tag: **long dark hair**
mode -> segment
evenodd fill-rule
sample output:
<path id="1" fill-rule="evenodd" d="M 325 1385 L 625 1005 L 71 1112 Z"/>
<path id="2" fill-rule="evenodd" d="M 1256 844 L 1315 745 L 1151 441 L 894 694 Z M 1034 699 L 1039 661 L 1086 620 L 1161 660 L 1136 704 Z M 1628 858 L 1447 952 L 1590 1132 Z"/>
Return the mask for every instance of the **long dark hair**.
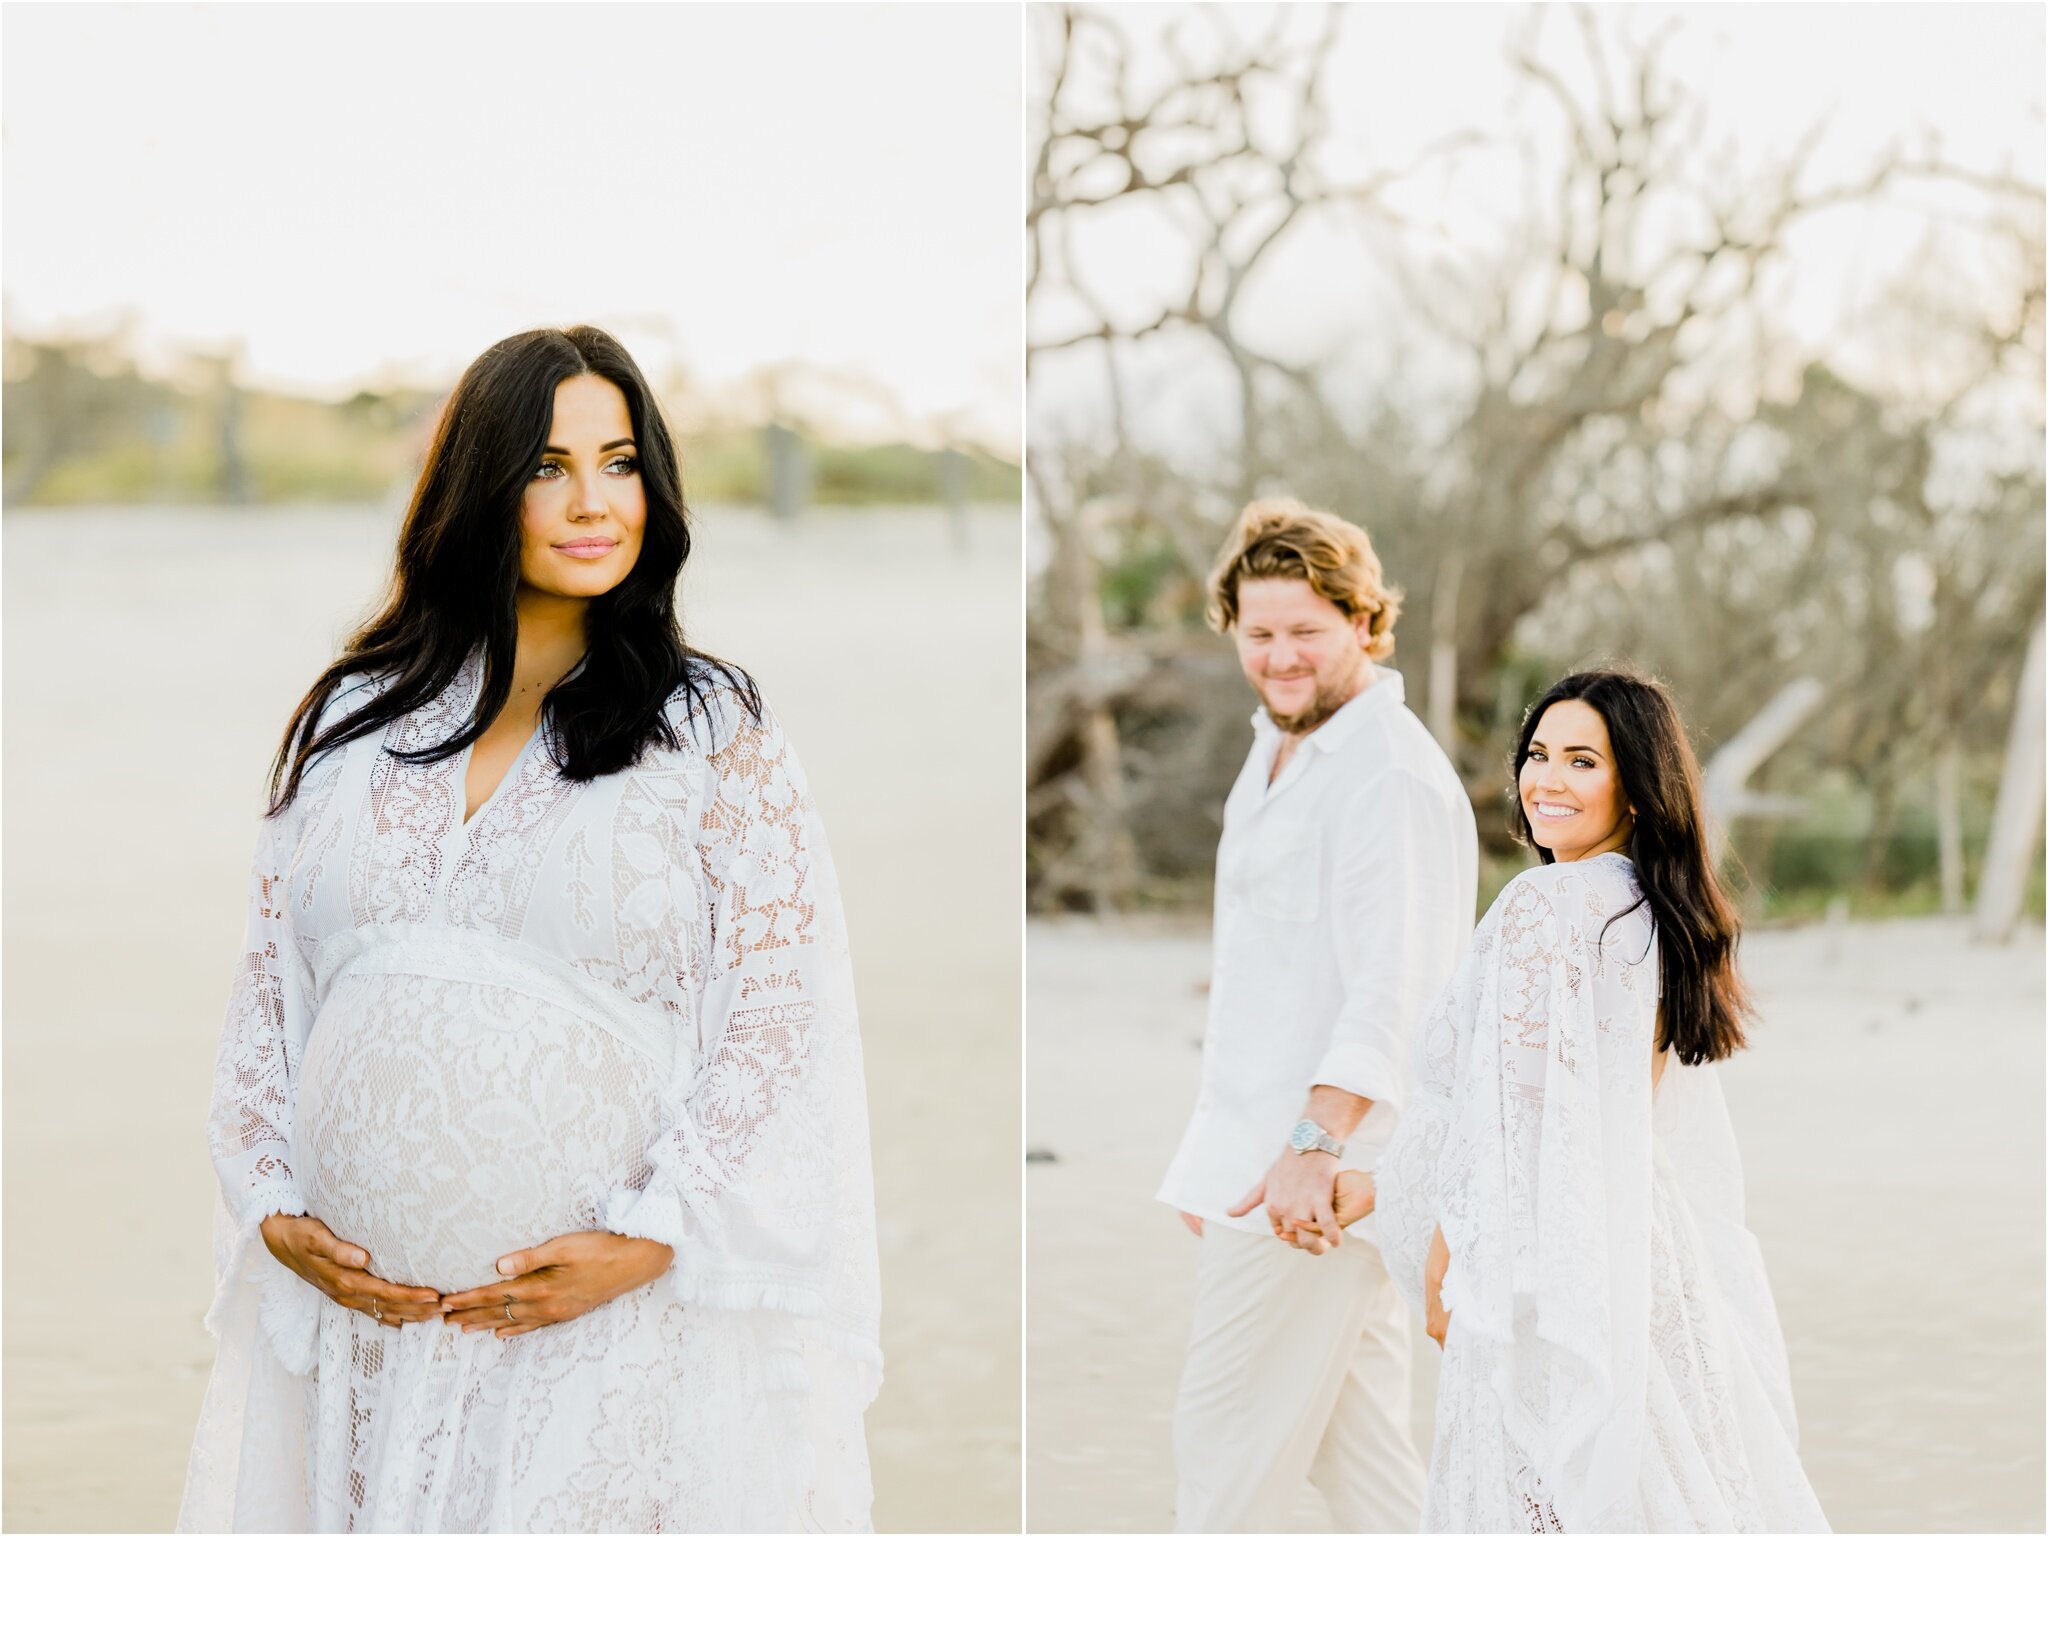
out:
<path id="1" fill-rule="evenodd" d="M 1686 1065 L 1724 1059 L 1746 1044 L 1743 1020 L 1754 1009 L 1735 965 L 1740 920 L 1717 878 L 1705 826 L 1699 768 L 1674 702 L 1660 682 L 1619 670 L 1601 669 L 1569 674 L 1546 691 L 1525 716 L 1513 759 L 1515 794 L 1511 831 L 1549 864 L 1554 856 L 1535 842 L 1519 794 L 1519 776 L 1542 716 L 1556 702 L 1578 699 L 1597 711 L 1605 721 L 1622 790 L 1635 813 L 1628 849 L 1640 890 L 1654 917 L 1661 951 L 1662 1009 L 1660 1048 L 1672 1048 Z"/>
<path id="2" fill-rule="evenodd" d="M 442 693 L 472 651 L 482 649 L 482 683 L 470 720 L 442 744 L 391 753 L 419 764 L 457 754 L 481 736 L 510 698 L 516 644 L 522 498 L 551 434 L 556 386 L 581 374 L 601 377 L 620 389 L 629 408 L 648 515 L 637 560 L 623 582 L 593 601 L 587 616 L 588 648 L 583 664 L 550 691 L 541 707 L 542 730 L 563 776 L 581 782 L 625 768 L 656 742 L 681 748 L 667 705 L 680 690 L 693 714 L 712 687 L 728 686 L 758 719 L 759 693 L 745 672 L 687 646 L 675 607 L 677 579 L 692 546 L 675 445 L 658 404 L 629 354 L 612 335 L 590 325 L 519 333 L 490 347 L 466 370 L 445 406 L 401 529 L 390 587 L 380 610 L 353 633 L 297 706 L 274 758 L 270 778 L 273 815 L 290 805 L 313 758 L 385 726 Z M 385 677 L 387 684 L 316 734 L 312 728 L 342 682 L 357 674 Z"/>

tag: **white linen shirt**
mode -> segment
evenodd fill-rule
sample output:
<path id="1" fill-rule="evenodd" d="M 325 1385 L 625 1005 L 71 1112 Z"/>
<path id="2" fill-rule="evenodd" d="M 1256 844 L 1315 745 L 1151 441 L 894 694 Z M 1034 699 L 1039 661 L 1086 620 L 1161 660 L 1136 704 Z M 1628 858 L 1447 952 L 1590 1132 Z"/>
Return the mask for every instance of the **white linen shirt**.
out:
<path id="1" fill-rule="evenodd" d="M 1199 1093 L 1191 1121 L 1157 1197 L 1211 1223 L 1269 1232 L 1263 1209 L 1233 1220 L 1225 1212 L 1251 1191 L 1282 1151 L 1314 1085 L 1325 1084 L 1372 1100 L 1373 1105 L 1346 1145 L 1343 1168 L 1371 1169 L 1394 1129 L 1415 1061 L 1412 1042 L 1430 1005 L 1449 979 L 1473 927 L 1477 884 L 1477 830 L 1468 798 L 1450 762 L 1405 701 L 1400 674 L 1374 665 L 1372 684 L 1301 741 L 1277 780 L 1268 777 L 1283 736 L 1262 707 L 1255 713 L 1253 749 L 1226 803 L 1216 874 L 1211 987 Z"/>

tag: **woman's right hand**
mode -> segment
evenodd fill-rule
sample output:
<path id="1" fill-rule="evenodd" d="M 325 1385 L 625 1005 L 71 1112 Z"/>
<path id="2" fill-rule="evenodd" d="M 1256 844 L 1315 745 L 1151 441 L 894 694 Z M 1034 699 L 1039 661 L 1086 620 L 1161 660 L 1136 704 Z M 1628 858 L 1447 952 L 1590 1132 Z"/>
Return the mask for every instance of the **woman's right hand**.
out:
<path id="1" fill-rule="evenodd" d="M 264 1219 L 260 1229 L 265 1245 L 276 1260 L 334 1302 L 370 1316 L 388 1328 L 439 1315 L 441 1295 L 437 1291 L 392 1284 L 367 1272 L 368 1251 L 340 1240 L 322 1222 L 310 1217 L 273 1214 Z"/>

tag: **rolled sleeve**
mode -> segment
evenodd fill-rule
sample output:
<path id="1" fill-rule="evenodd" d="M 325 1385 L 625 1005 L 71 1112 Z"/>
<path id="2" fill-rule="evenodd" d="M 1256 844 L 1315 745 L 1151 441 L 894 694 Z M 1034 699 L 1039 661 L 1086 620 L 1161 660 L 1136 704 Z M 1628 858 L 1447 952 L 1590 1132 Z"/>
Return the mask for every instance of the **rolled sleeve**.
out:
<path id="1" fill-rule="evenodd" d="M 1345 809 L 1337 832 L 1331 886 L 1332 926 L 1345 999 L 1320 1055 L 1315 1081 L 1368 1099 L 1388 1112 L 1373 1122 L 1380 1130 L 1407 1100 L 1414 1030 L 1434 1000 L 1441 978 L 1433 951 L 1443 942 L 1441 928 L 1460 919 L 1456 856 L 1445 840 L 1452 818 L 1440 793 L 1408 770 L 1392 768 L 1359 790 Z"/>
<path id="2" fill-rule="evenodd" d="M 1314 1084 L 1329 1086 L 1377 1102 L 1397 1103 L 1401 1100 L 1393 1064 L 1382 1051 L 1369 1044 L 1334 1037 L 1316 1067 Z"/>

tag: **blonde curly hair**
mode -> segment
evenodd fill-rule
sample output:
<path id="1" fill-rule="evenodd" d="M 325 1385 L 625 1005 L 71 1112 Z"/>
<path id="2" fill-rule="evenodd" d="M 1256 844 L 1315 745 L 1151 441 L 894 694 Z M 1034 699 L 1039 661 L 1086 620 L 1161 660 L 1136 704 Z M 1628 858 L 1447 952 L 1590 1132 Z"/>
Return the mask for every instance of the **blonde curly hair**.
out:
<path id="1" fill-rule="evenodd" d="M 1253 501 L 1240 514 L 1224 544 L 1208 581 L 1208 623 L 1218 632 L 1228 632 L 1238 620 L 1238 586 L 1246 579 L 1290 578 L 1304 580 L 1316 594 L 1336 605 L 1350 618 L 1369 616 L 1368 658 L 1384 662 L 1394 652 L 1394 628 L 1403 594 L 1385 583 L 1382 568 L 1365 529 L 1333 514 L 1314 510 L 1294 498 L 1272 498 Z"/>

